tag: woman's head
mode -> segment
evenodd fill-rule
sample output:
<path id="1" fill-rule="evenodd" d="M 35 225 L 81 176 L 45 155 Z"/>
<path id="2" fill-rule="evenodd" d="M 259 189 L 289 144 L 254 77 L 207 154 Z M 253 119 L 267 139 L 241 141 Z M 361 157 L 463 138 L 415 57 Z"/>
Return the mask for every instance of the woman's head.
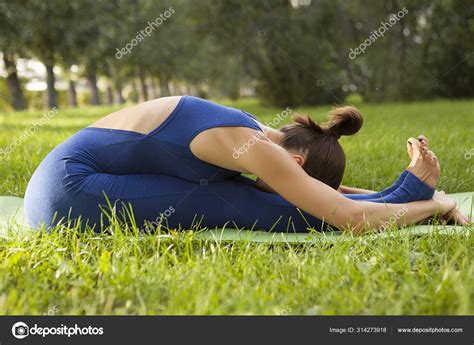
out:
<path id="1" fill-rule="evenodd" d="M 295 123 L 283 127 L 279 130 L 283 133 L 283 138 L 280 145 L 293 154 L 299 155 L 304 158 L 301 163 L 304 170 L 311 176 L 336 189 L 340 186 L 344 174 L 346 159 L 345 154 L 338 140 L 343 135 L 351 135 L 357 133 L 360 129 L 363 123 L 363 118 L 360 112 L 353 106 L 334 107 L 329 113 L 327 122 L 320 125 L 315 122 L 308 116 L 295 115 L 294 118 Z"/>

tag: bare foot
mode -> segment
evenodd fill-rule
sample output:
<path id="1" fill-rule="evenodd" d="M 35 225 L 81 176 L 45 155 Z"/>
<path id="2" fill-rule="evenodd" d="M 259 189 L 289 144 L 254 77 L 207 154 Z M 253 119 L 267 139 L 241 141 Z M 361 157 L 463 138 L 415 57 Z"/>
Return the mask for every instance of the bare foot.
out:
<path id="1" fill-rule="evenodd" d="M 454 224 L 464 226 L 468 225 L 473 224 L 474 220 L 469 217 L 464 215 L 455 208 L 440 217 L 441 222 L 445 224 Z M 419 135 L 417 138 L 421 145 L 421 150 L 422 154 L 431 154 L 437 160 L 433 153 L 429 149 L 429 140 L 423 135 Z M 407 143 L 407 150 L 409 157 L 413 160 L 414 151 L 412 143 L 409 141 L 414 139 L 410 138 Z M 443 190 L 435 193 L 446 196 Z M 439 161 L 438 163 L 438 172 L 439 170 Z"/>
<path id="2" fill-rule="evenodd" d="M 410 171 L 412 173 L 426 183 L 434 189 L 440 178 L 440 166 L 437 158 L 432 151 L 428 150 L 428 143 L 426 139 L 426 144 L 422 144 L 420 140 L 413 138 L 408 139 L 407 149 L 411 157 L 411 161 L 409 165 L 406 170 Z"/>
<path id="3" fill-rule="evenodd" d="M 417 138 L 421 145 L 421 148 L 422 152 L 426 153 L 427 150 L 429 150 L 429 141 L 427 137 L 423 135 L 419 135 L 418 138 Z M 408 140 L 407 142 L 407 152 L 411 160 L 412 158 L 413 160 L 413 150 L 412 146 Z"/>

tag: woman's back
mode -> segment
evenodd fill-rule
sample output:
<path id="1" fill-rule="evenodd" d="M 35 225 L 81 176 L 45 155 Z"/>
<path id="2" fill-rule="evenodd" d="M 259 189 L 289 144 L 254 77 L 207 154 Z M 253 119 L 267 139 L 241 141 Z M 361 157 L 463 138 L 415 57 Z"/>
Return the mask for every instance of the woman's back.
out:
<path id="1" fill-rule="evenodd" d="M 168 97 L 162 97 L 116 111 L 102 118 L 89 126 L 93 127 L 115 129 L 132 131 L 144 134 L 147 134 L 162 124 L 173 111 L 176 107 L 183 96 L 172 96 Z"/>

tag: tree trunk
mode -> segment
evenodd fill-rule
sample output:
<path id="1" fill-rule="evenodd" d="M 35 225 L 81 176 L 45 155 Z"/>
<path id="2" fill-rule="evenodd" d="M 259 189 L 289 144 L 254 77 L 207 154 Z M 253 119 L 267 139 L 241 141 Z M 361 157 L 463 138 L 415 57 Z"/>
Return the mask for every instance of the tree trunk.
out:
<path id="1" fill-rule="evenodd" d="M 113 92 L 111 86 L 108 86 L 106 90 L 106 99 L 107 105 L 113 105 Z"/>
<path id="2" fill-rule="evenodd" d="M 142 67 L 139 64 L 138 71 L 139 80 L 140 88 L 140 101 L 143 102 L 147 101 L 148 99 L 148 89 L 146 83 L 145 77 L 145 73 Z"/>
<path id="3" fill-rule="evenodd" d="M 136 85 L 136 81 L 134 80 L 132 80 L 132 102 L 137 103 L 138 103 L 139 99 L 138 94 L 138 90 Z"/>
<path id="4" fill-rule="evenodd" d="M 70 79 L 69 81 L 68 96 L 69 105 L 72 107 L 77 107 L 78 105 L 77 98 L 76 85 L 75 81 Z"/>
<path id="5" fill-rule="evenodd" d="M 401 99 L 405 99 L 408 95 L 405 88 L 405 80 L 406 68 L 405 70 L 406 52 L 407 49 L 406 44 L 406 39 L 403 32 L 405 28 L 405 21 L 401 19 L 400 24 L 400 35 L 399 33 L 400 41 L 399 57 L 398 78 L 398 97 Z"/>
<path id="6" fill-rule="evenodd" d="M 89 85 L 91 89 L 91 98 L 90 103 L 93 105 L 100 105 L 100 94 L 99 90 L 97 86 L 97 79 L 95 67 L 91 66 L 88 68 L 87 78 L 89 82 Z"/>
<path id="7" fill-rule="evenodd" d="M 168 80 L 166 78 L 162 77 L 159 78 L 160 86 L 160 91 L 161 97 L 163 97 L 170 96 L 170 92 Z"/>
<path id="8" fill-rule="evenodd" d="M 122 87 L 121 83 L 119 82 L 120 83 L 115 83 L 114 101 L 115 104 L 124 104 L 126 100 L 125 99 L 123 96 Z"/>
<path id="9" fill-rule="evenodd" d="M 47 105 L 50 109 L 59 107 L 58 106 L 57 99 L 57 94 L 55 88 L 55 77 L 54 73 L 53 68 L 54 67 L 52 63 L 47 63 L 45 64 L 47 75 Z"/>
<path id="10" fill-rule="evenodd" d="M 4 50 L 3 58 L 5 69 L 7 72 L 7 84 L 9 91 L 11 99 L 11 104 L 14 110 L 19 110 L 26 109 L 27 107 L 26 101 L 22 90 L 19 78 L 18 78 L 16 66 L 13 55 L 5 51 Z"/>
<path id="11" fill-rule="evenodd" d="M 122 78 L 121 78 L 119 70 L 117 66 L 116 65 L 112 65 L 112 73 L 114 96 L 114 103 L 117 104 L 124 104 L 125 100 L 123 94 Z"/>

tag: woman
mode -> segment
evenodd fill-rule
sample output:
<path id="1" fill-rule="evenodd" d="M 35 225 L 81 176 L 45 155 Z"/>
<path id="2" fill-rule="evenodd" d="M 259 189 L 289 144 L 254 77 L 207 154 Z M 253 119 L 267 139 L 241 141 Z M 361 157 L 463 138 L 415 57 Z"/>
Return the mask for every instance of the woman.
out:
<path id="1" fill-rule="evenodd" d="M 109 221 L 102 211 L 110 205 L 121 218 L 130 218 L 129 205 L 133 210 L 133 217 L 138 226 L 163 223 L 169 227 L 189 228 L 197 224 L 209 227 L 231 226 L 278 231 L 307 231 L 308 226 L 322 231 L 327 223 L 336 228 L 359 232 L 385 224 L 394 215 L 398 215 L 395 226 L 421 221 L 437 213 L 446 214 L 455 208 L 456 202 L 434 190 L 439 178 L 439 166 L 433 153 L 427 149 L 427 145 L 411 138 L 412 161 L 406 171 L 392 187 L 380 193 L 359 196 L 343 195 L 336 190 L 340 187 L 345 165 L 345 157 L 337 138 L 356 133 L 362 125 L 362 117 L 356 108 L 348 107 L 334 108 L 326 125 L 320 126 L 308 119 L 298 117 L 296 123 L 277 130 L 262 125 L 249 113 L 191 96 L 176 96 L 157 99 L 117 111 L 84 128 L 54 149 L 43 161 L 32 176 L 25 194 L 25 212 L 30 225 L 37 227 L 44 224 L 48 227 L 67 221 L 80 221 L 98 230 Z M 256 182 L 241 176 L 241 172 L 258 176 Z M 342 191 L 352 191 L 341 186 Z"/>

